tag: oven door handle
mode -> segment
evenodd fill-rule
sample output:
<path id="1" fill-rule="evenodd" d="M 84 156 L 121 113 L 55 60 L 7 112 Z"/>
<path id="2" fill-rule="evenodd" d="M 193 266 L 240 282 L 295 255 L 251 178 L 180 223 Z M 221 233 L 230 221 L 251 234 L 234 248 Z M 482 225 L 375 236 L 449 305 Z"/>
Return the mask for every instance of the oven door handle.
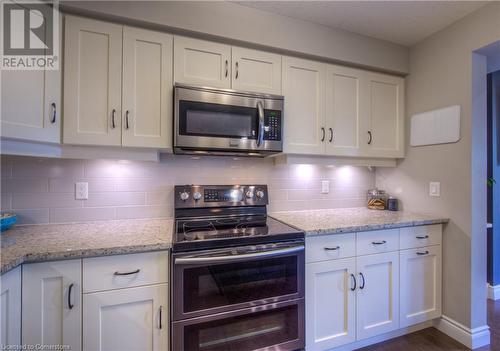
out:
<path id="1" fill-rule="evenodd" d="M 190 265 L 207 264 L 212 264 L 234 262 L 257 258 L 267 258 L 272 257 L 304 251 L 304 246 L 296 246 L 292 247 L 274 250 L 259 252 L 237 255 L 222 256 L 208 257 L 197 257 L 175 258 L 174 264 Z"/>
<path id="2" fill-rule="evenodd" d="M 263 142 L 264 136 L 264 122 L 265 124 L 264 117 L 264 112 L 263 103 L 260 101 L 258 101 L 257 104 L 258 113 L 259 121 L 257 133 L 257 137 L 256 144 L 257 142 L 257 147 L 260 147 Z"/>

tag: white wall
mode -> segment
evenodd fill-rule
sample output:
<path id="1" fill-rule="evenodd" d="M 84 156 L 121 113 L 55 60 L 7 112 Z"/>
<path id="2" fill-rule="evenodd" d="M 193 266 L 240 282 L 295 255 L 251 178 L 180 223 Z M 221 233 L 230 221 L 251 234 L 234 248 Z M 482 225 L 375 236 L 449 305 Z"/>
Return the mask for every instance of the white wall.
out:
<path id="1" fill-rule="evenodd" d="M 60 1 L 65 8 L 74 11 L 111 16 L 127 23 L 138 22 L 142 25 L 153 25 L 159 28 L 173 28 L 204 36 L 208 35 L 240 42 L 310 55 L 390 71 L 404 73 L 408 73 L 408 48 L 403 46 L 341 30 L 333 29 L 309 22 L 269 13 L 228 2 L 218 1 L 72 1 Z"/>
<path id="2" fill-rule="evenodd" d="M 274 165 L 272 159 L 251 159 L 213 158 L 193 159 L 189 157 L 168 156 L 159 163 L 147 162 L 129 162 L 106 160 L 76 160 L 1 156 L 1 210 L 12 210 L 18 214 L 20 223 L 54 223 L 133 218 L 168 218 L 173 216 L 173 186 L 179 184 L 247 184 L 251 183 L 268 184 L 270 192 L 270 211 L 364 206 L 366 191 L 374 186 L 375 175 L 365 167 L 328 167 L 304 165 Z M 89 200 L 74 200 L 74 186 L 75 181 L 87 181 L 89 185 Z M 321 180 L 331 180 L 331 190 L 329 194 L 321 194 Z"/>
<path id="3" fill-rule="evenodd" d="M 484 223 L 480 223 L 482 207 L 486 205 L 486 196 L 482 205 L 483 191 L 477 192 L 480 187 L 485 188 L 485 154 L 486 150 L 485 125 L 486 115 L 473 115 L 473 99 L 481 99 L 482 92 L 473 91 L 473 63 L 473 51 L 500 39 L 500 3 L 491 3 L 414 46 L 410 50 L 410 74 L 407 79 L 406 112 L 408 121 L 413 114 L 451 105 L 459 104 L 462 108 L 461 129 L 461 140 L 454 144 L 418 147 L 407 147 L 407 155 L 395 169 L 379 169 L 376 173 L 376 185 L 395 193 L 402 201 L 403 209 L 414 211 L 426 211 L 450 217 L 450 223 L 445 227 L 443 248 L 444 288 L 443 313 L 449 317 L 470 328 L 475 328 L 486 324 L 485 288 L 484 288 L 486 252 L 485 238 L 486 232 Z M 429 181 L 441 181 L 441 197 L 432 198 L 428 196 Z M 478 70 L 484 69 L 485 60 L 474 61 Z M 407 136 L 411 123 L 407 123 Z M 473 219 L 473 214 L 479 215 Z"/>

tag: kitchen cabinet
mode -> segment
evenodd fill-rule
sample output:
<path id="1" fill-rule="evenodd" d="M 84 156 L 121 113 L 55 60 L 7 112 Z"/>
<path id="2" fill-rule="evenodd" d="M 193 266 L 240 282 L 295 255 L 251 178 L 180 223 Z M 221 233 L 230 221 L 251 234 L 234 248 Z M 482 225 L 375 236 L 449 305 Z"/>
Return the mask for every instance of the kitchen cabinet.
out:
<path id="1" fill-rule="evenodd" d="M 400 269 L 401 273 L 400 284 L 400 327 L 407 327 L 421 322 L 439 317 L 441 313 L 442 270 L 441 264 L 442 260 L 441 246 L 437 245 L 420 248 L 401 251 L 400 256 Z"/>
<path id="2" fill-rule="evenodd" d="M 280 95 L 281 93 L 281 55 L 238 47 L 232 46 L 232 89 Z"/>
<path id="3" fill-rule="evenodd" d="M 397 77 L 370 72 L 366 72 L 366 87 L 367 97 L 365 101 L 368 121 L 367 126 L 367 132 L 365 136 L 366 144 L 368 145 L 367 154 L 373 157 L 391 157 L 395 158 L 404 157 L 404 78 Z"/>
<path id="4" fill-rule="evenodd" d="M 284 146 L 284 152 L 294 154 L 306 154 L 317 155 L 324 154 L 325 150 L 325 143 L 326 131 L 324 126 L 325 114 L 325 79 L 326 65 L 318 62 L 289 57 L 283 57 L 283 93 L 285 101 Z"/>
<path id="5" fill-rule="evenodd" d="M 331 260 L 306 264 L 306 309 L 307 313 L 306 330 L 306 350 L 325 350 L 356 341 L 356 290 L 354 278 L 356 274 L 356 262 L 354 257 L 349 259 Z"/>
<path id="6" fill-rule="evenodd" d="M 4 349 L 8 349 L 8 346 L 21 345 L 21 267 L 18 267 L 4 274 L 0 278 L 0 348 Z"/>
<path id="7" fill-rule="evenodd" d="M 138 350 L 160 351 L 169 349 L 168 332 L 169 328 L 168 317 L 168 293 L 167 284 L 145 286 L 85 294 L 83 298 L 83 349 L 90 351 L 107 350 L 105 351 Z"/>
<path id="8" fill-rule="evenodd" d="M 231 46 L 208 41 L 179 36 L 175 36 L 174 41 L 174 82 L 179 83 L 189 84 L 219 88 L 224 88 L 229 89 L 231 86 Z"/>
<path id="9" fill-rule="evenodd" d="M 122 139 L 122 146 L 139 147 L 147 147 L 166 148 L 172 146 L 172 116 L 173 110 L 172 87 L 172 68 L 173 36 L 167 34 L 129 27 L 123 27 L 123 101 L 122 105 L 123 117 L 122 124 L 123 128 Z"/>
<path id="10" fill-rule="evenodd" d="M 98 145 L 107 146 L 121 146 L 121 116 L 122 58 L 122 26 L 116 24 L 78 17 L 66 16 L 65 27 L 64 101 L 64 116 L 63 143 L 68 144 Z"/>
<path id="11" fill-rule="evenodd" d="M 23 266 L 22 283 L 22 344 L 63 345 L 68 345 L 71 350 L 81 350 L 81 260 L 60 261 L 28 264 Z"/>
<path id="12" fill-rule="evenodd" d="M 380 254 L 361 256 L 356 257 L 356 266 L 358 274 L 357 307 L 356 317 L 357 325 L 356 335 L 358 340 L 367 338 L 398 329 L 399 327 L 399 252 L 389 252 Z"/>
<path id="13" fill-rule="evenodd" d="M 327 65 L 326 72 L 326 114 L 325 127 L 327 130 L 327 137 L 325 138 L 326 148 L 326 154 L 330 155 L 347 156 L 357 156 L 362 154 L 362 146 L 360 143 L 360 132 L 363 126 L 364 121 L 362 118 L 362 84 L 363 72 L 359 70 L 333 65 Z"/>

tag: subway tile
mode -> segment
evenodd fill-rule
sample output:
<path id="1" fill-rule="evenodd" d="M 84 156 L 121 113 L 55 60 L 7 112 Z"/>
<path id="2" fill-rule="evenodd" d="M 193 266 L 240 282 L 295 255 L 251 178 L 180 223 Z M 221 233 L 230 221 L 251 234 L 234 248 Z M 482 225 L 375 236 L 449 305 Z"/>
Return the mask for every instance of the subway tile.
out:
<path id="1" fill-rule="evenodd" d="M 137 179 L 129 178 L 124 179 L 115 179 L 115 191 L 140 191 L 144 192 L 153 191 L 161 191 L 166 190 L 174 186 L 172 184 L 170 181 L 166 181 L 162 179 L 143 178 Z"/>
<path id="2" fill-rule="evenodd" d="M 73 193 L 40 193 L 36 194 L 28 193 L 16 193 L 12 195 L 12 209 L 17 209 L 50 208 L 80 207 L 82 207 L 82 200 L 75 200 Z"/>
<path id="3" fill-rule="evenodd" d="M 171 189 L 167 191 L 158 191 L 154 192 L 146 193 L 146 205 L 172 205 L 173 203 L 174 197 L 173 199 L 174 193 L 172 189 Z"/>
<path id="4" fill-rule="evenodd" d="M 17 224 L 44 224 L 49 223 L 49 209 L 21 209 L 19 210 L 14 210 L 17 216 Z"/>
<path id="5" fill-rule="evenodd" d="M 171 206 L 159 205 L 161 206 L 141 206 L 119 207 L 116 208 L 116 219 L 127 219 L 150 218 L 173 218 L 173 210 Z"/>
<path id="6" fill-rule="evenodd" d="M 11 194 L 5 193 L 2 192 L 1 195 L 1 199 L 0 197 L 1 205 L 0 203 L 1 210 L 9 210 L 12 208 L 11 205 Z"/>
<path id="7" fill-rule="evenodd" d="M 83 201 L 83 206 L 86 207 L 115 206 L 140 205 L 145 205 L 145 193 L 141 192 L 104 192 L 102 193 L 89 193 L 88 199 Z"/>
<path id="8" fill-rule="evenodd" d="M 96 207 L 94 208 L 58 208 L 50 209 L 50 222 L 53 223 L 82 222 L 88 221 L 107 220 L 113 220 L 115 217 L 115 207 Z"/>
<path id="9" fill-rule="evenodd" d="M 52 179 L 49 179 L 49 192 L 62 192 L 75 193 L 75 182 L 88 182 L 89 192 L 111 192 L 115 190 L 115 180 L 103 178 L 103 179 L 98 178 L 86 179 L 70 179 L 56 178 Z"/>
<path id="10" fill-rule="evenodd" d="M 0 171 L 1 177 L 2 179 L 9 178 L 11 177 L 12 173 L 12 165 L 13 161 L 11 157 L 5 156 L 1 155 L 3 156 L 0 156 Z"/>
<path id="11" fill-rule="evenodd" d="M 79 160 L 57 159 L 44 159 L 24 157 L 20 157 L 13 162 L 12 175 L 13 178 L 29 178 L 36 177 L 59 178 L 72 178 L 83 177 L 83 161 Z"/>
<path id="12" fill-rule="evenodd" d="M 48 191 L 48 178 L 19 178 L 17 179 L 2 179 L 1 185 L 1 189 L 2 193 L 40 193 Z"/>
<path id="13" fill-rule="evenodd" d="M 111 160 L 86 160 L 84 164 L 84 173 L 86 178 L 143 178 L 153 176 L 158 166 L 151 162 L 127 162 Z"/>

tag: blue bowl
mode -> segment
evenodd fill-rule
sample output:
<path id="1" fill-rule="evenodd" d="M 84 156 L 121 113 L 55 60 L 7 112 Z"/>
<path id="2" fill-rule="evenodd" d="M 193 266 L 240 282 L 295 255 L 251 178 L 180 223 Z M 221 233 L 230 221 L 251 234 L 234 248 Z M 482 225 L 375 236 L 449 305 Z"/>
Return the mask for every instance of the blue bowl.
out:
<path id="1" fill-rule="evenodd" d="M 9 213 L 3 213 L 0 222 L 0 231 L 3 232 L 7 230 L 13 225 L 15 224 L 17 220 L 17 216 L 15 214 Z"/>

